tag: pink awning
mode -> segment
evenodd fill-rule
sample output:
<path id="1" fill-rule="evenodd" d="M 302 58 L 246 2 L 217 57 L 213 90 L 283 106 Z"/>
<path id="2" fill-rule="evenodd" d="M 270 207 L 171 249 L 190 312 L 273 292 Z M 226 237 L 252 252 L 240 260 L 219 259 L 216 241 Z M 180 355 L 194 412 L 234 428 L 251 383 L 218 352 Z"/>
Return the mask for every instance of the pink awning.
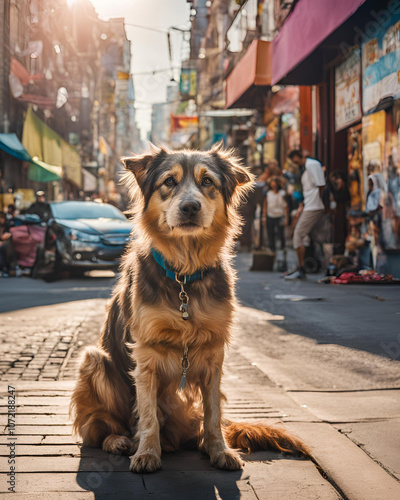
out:
<path id="1" fill-rule="evenodd" d="M 272 81 L 273 85 L 280 82 L 297 66 L 307 57 L 330 35 L 348 19 L 366 0 L 312 0 L 299 0 L 294 9 L 273 41 Z"/>
<path id="2" fill-rule="evenodd" d="M 272 46 L 271 42 L 256 40 L 253 41 L 244 55 L 236 65 L 226 80 L 226 103 L 225 107 L 229 108 L 235 104 L 246 92 L 254 86 L 267 86 L 271 84 L 271 52 Z"/>

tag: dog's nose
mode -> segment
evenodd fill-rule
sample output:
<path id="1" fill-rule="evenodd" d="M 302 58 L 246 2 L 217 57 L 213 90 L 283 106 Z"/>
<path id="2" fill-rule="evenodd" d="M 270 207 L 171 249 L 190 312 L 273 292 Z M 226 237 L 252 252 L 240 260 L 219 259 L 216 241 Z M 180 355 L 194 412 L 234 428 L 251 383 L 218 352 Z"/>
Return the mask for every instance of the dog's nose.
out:
<path id="1" fill-rule="evenodd" d="M 185 201 L 187 202 L 182 202 L 180 205 L 180 209 L 183 214 L 189 217 L 196 215 L 199 211 L 201 207 L 201 204 L 197 201 Z"/>

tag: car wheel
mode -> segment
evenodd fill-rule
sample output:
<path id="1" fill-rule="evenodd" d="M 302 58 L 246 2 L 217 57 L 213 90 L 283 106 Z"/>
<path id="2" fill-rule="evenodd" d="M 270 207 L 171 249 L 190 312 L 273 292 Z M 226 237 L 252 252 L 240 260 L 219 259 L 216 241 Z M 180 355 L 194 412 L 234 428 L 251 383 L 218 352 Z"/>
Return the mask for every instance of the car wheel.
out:
<path id="1" fill-rule="evenodd" d="M 61 278 L 62 268 L 62 263 L 61 256 L 59 253 L 57 247 L 55 253 L 55 258 L 52 270 L 43 278 L 47 282 L 52 282 L 56 281 Z"/>
<path id="2" fill-rule="evenodd" d="M 32 269 L 31 276 L 34 280 L 40 277 L 40 272 L 43 267 L 45 258 L 45 250 L 44 245 L 38 244 L 40 245 L 37 245 L 35 262 L 33 267 Z"/>

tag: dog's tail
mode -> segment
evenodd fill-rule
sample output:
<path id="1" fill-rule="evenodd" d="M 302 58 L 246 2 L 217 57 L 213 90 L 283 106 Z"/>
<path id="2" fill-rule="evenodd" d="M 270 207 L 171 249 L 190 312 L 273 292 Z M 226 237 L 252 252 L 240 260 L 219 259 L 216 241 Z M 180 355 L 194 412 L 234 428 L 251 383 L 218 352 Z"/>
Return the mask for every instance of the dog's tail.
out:
<path id="1" fill-rule="evenodd" d="M 310 457 L 310 452 L 304 443 L 299 439 L 282 428 L 260 424 L 238 423 L 225 420 L 223 427 L 223 431 L 227 442 L 230 447 L 245 450 L 249 452 L 272 449 L 278 451 L 291 454 L 296 454 L 305 457 Z"/>

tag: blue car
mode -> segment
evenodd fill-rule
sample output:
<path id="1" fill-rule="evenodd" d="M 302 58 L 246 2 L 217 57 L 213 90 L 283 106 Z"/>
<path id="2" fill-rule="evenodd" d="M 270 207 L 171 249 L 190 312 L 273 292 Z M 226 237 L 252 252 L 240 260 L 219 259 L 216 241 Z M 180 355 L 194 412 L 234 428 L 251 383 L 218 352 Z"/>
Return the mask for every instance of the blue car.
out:
<path id="1" fill-rule="evenodd" d="M 50 202 L 51 216 L 48 223 L 44 246 L 40 260 L 42 273 L 56 275 L 65 270 L 80 273 L 91 270 L 103 269 L 108 270 L 116 270 L 125 248 L 131 238 L 132 224 L 119 209 L 109 204 L 83 201 Z"/>

